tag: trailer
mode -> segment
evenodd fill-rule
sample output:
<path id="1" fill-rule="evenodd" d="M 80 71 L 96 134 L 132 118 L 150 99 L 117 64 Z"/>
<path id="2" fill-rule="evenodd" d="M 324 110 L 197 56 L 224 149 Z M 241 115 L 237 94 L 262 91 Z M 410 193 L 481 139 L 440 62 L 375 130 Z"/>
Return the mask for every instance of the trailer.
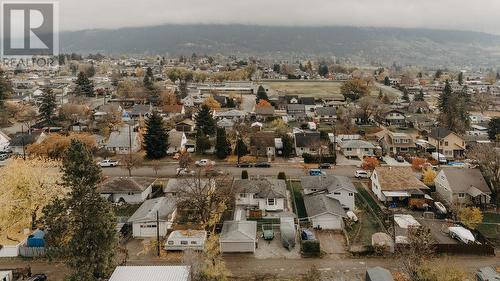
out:
<path id="1" fill-rule="evenodd" d="M 454 226 L 456 227 L 448 227 L 449 233 L 451 237 L 460 241 L 466 244 L 471 244 L 475 242 L 475 238 L 471 231 L 463 227 L 459 226 Z"/>
<path id="2" fill-rule="evenodd" d="M 295 247 L 296 239 L 296 229 L 293 217 L 281 217 L 280 220 L 280 234 L 283 247 L 288 248 L 286 249 L 290 250 Z"/>

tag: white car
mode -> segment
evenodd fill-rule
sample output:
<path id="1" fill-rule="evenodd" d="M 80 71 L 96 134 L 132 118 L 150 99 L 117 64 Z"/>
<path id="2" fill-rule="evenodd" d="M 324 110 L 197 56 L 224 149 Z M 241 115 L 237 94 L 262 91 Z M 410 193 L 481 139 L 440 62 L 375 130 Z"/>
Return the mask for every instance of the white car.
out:
<path id="1" fill-rule="evenodd" d="M 357 170 L 355 173 L 355 178 L 361 179 L 362 178 L 366 178 L 364 179 L 370 178 L 370 176 L 369 172 L 368 172 L 364 170 Z"/>
<path id="2" fill-rule="evenodd" d="M 214 165 L 215 163 L 216 162 L 206 159 L 202 159 L 200 160 L 195 162 L 195 165 L 201 167 L 207 166 L 210 165 Z"/>
<path id="3" fill-rule="evenodd" d="M 179 176 L 193 176 L 195 175 L 195 171 L 187 169 L 188 168 L 177 168 L 176 173 Z"/>
<path id="4" fill-rule="evenodd" d="M 114 167 L 118 166 L 119 162 L 118 161 L 109 159 L 106 159 L 101 161 L 100 160 L 99 165 L 102 167 Z"/>

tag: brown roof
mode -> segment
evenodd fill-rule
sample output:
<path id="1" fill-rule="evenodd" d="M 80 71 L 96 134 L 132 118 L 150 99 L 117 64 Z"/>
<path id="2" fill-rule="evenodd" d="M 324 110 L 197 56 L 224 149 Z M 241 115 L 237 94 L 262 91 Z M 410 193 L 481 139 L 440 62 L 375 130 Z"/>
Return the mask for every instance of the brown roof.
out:
<path id="1" fill-rule="evenodd" d="M 383 167 L 377 167 L 375 168 L 380 186 L 382 191 L 397 191 L 401 190 L 422 189 L 429 189 L 424 183 L 417 179 L 411 167 L 382 166 Z"/>
<path id="2" fill-rule="evenodd" d="M 113 177 L 115 178 L 110 178 L 104 181 L 100 186 L 99 191 L 102 193 L 113 193 L 134 192 L 141 192 L 145 190 L 156 181 L 156 178 L 149 178 L 127 177 Z"/>
<path id="3" fill-rule="evenodd" d="M 183 105 L 165 105 L 162 107 L 162 111 L 165 113 L 181 113 L 182 111 Z"/>
<path id="4" fill-rule="evenodd" d="M 255 112 L 258 115 L 274 115 L 275 110 L 273 106 L 262 106 L 260 107 L 256 107 Z"/>
<path id="5" fill-rule="evenodd" d="M 451 189 L 455 193 L 464 192 L 468 192 L 469 188 L 474 187 L 487 194 L 491 194 L 491 191 L 488 186 L 484 178 L 479 169 L 455 168 L 443 168 L 442 172 L 444 173 Z"/>
<path id="6" fill-rule="evenodd" d="M 252 135 L 250 139 L 250 146 L 255 147 L 274 147 L 275 145 L 275 133 L 273 132 L 257 132 Z"/>

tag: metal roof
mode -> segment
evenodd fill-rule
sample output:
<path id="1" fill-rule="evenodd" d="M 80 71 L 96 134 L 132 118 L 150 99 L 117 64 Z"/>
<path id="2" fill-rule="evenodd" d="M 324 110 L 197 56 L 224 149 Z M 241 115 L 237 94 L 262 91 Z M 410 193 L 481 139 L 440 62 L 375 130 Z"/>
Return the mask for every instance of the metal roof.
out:
<path id="1" fill-rule="evenodd" d="M 118 266 L 113 273 L 109 280 L 110 281 L 135 281 L 139 280 L 144 281 L 189 281 L 189 273 L 190 269 L 189 266 Z"/>

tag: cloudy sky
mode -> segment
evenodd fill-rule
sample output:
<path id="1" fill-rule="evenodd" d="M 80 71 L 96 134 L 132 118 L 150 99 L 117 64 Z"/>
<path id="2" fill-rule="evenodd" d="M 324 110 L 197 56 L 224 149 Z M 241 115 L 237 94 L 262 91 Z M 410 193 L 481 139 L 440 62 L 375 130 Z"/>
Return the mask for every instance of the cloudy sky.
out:
<path id="1" fill-rule="evenodd" d="M 397 27 L 420 27 L 479 31 L 500 34 L 500 0 L 60 0 L 61 30 L 77 30 L 97 28 L 116 28 L 130 26 L 144 26 L 171 23 L 181 24 L 188 23 L 206 23 L 278 25 L 341 25 Z"/>

